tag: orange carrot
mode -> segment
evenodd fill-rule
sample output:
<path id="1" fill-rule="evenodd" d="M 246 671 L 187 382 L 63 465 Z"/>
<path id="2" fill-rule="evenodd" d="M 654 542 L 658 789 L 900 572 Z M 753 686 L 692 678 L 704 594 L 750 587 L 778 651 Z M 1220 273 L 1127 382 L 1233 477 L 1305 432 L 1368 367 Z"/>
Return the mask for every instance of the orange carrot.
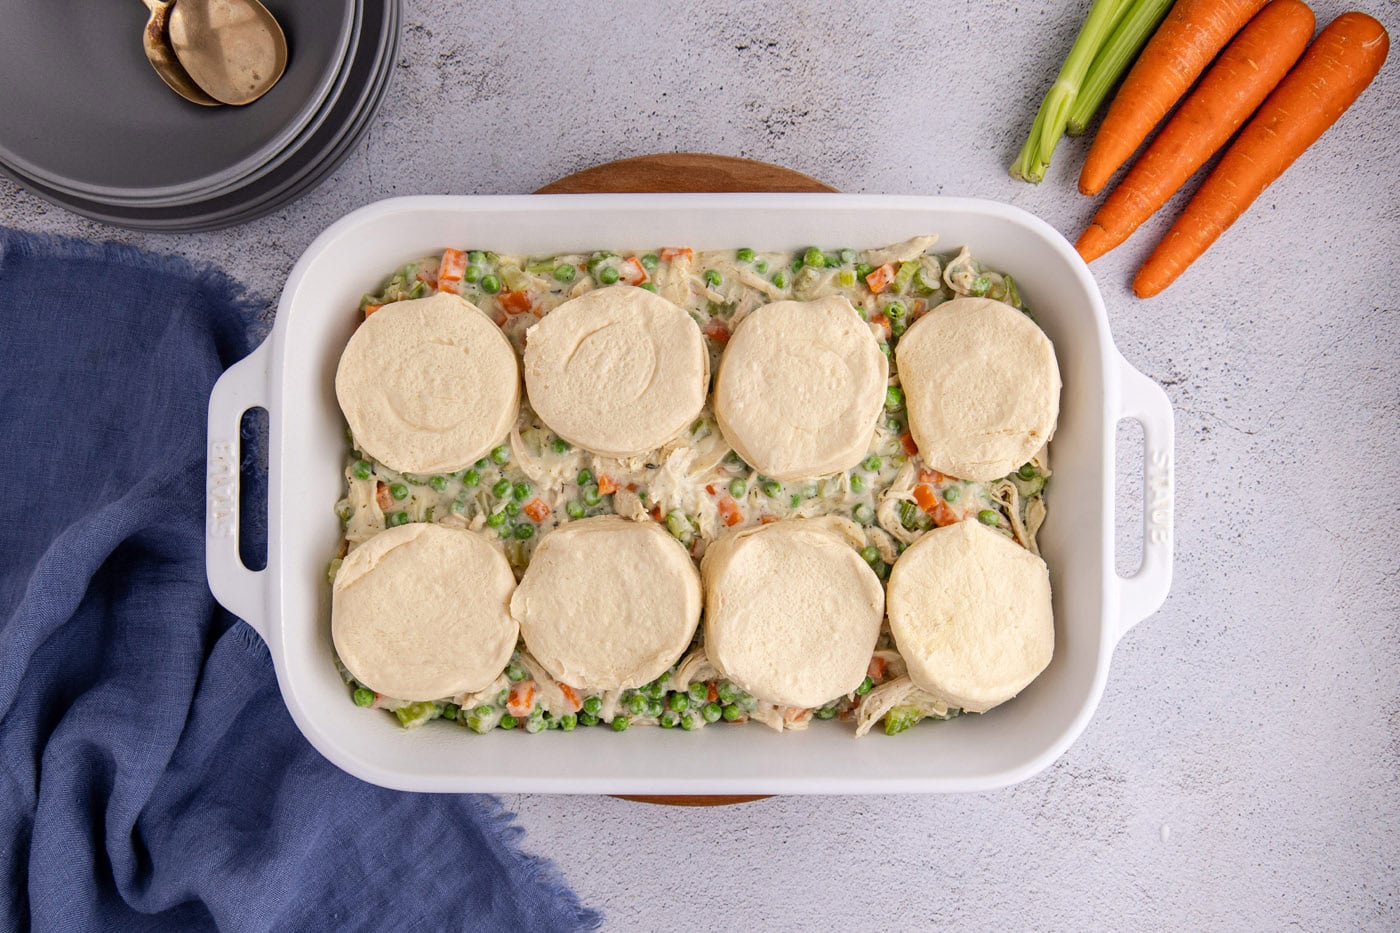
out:
<path id="1" fill-rule="evenodd" d="M 867 674 L 871 679 L 877 682 L 881 681 L 884 677 L 887 663 L 884 658 L 877 656 L 873 656 L 868 665 Z"/>
<path id="2" fill-rule="evenodd" d="M 689 260 L 693 259 L 693 250 L 687 246 L 680 248 L 665 248 L 661 250 L 661 259 L 670 261 L 679 258 L 683 258 Z"/>
<path id="3" fill-rule="evenodd" d="M 707 690 L 707 702 L 712 702 L 716 701 L 718 697 L 717 686 L 715 681 L 711 680 L 706 682 Z"/>
<path id="4" fill-rule="evenodd" d="M 731 332 L 725 323 L 717 319 L 712 318 L 702 329 L 704 336 L 715 342 L 718 345 L 722 346 L 726 345 L 731 336 Z"/>
<path id="5" fill-rule="evenodd" d="M 614 493 L 619 488 L 616 480 L 606 474 L 600 474 L 598 477 L 598 491 L 600 495 L 606 495 Z"/>
<path id="6" fill-rule="evenodd" d="M 760 523 L 765 525 L 775 523 L 780 520 L 778 516 L 769 514 L 765 514 L 760 517 Z"/>
<path id="7" fill-rule="evenodd" d="M 927 467 L 921 467 L 918 474 L 919 482 L 934 484 L 945 482 L 953 478 L 937 470 Z"/>
<path id="8" fill-rule="evenodd" d="M 906 455 L 911 457 L 917 455 L 918 451 L 917 445 L 910 432 L 906 431 L 901 435 L 900 439 L 902 447 Z"/>
<path id="9" fill-rule="evenodd" d="M 1387 56 L 1390 38 L 1382 25 L 1365 13 L 1349 12 L 1338 17 L 1322 31 L 1297 64 L 1281 82 L 1229 148 L 1134 279 L 1134 291 L 1140 298 L 1151 297 L 1168 286 L 1230 226 L 1274 180 L 1334 123 L 1372 81 Z"/>
<path id="10" fill-rule="evenodd" d="M 437 276 L 439 284 L 446 282 L 460 282 L 464 275 L 466 264 L 466 254 L 460 250 L 449 248 L 444 250 Z"/>
<path id="11" fill-rule="evenodd" d="M 535 681 L 527 679 L 517 682 L 511 686 L 507 704 L 507 710 L 512 716 L 521 717 L 528 715 L 533 706 L 535 691 Z"/>
<path id="12" fill-rule="evenodd" d="M 1075 246 L 1086 261 L 1092 261 L 1123 242 L 1170 198 L 1250 117 L 1301 55 L 1313 33 L 1315 18 L 1310 8 L 1300 0 L 1273 0 L 1239 33 L 1097 212 Z"/>
<path id="13" fill-rule="evenodd" d="M 1079 190 L 1086 195 L 1098 195 L 1113 174 L 1121 167 L 1227 42 L 1264 6 L 1265 0 L 1179 0 L 1151 39 L 1118 90 L 1087 155 L 1079 180 Z"/>
<path id="14" fill-rule="evenodd" d="M 639 285 L 647 281 L 648 276 L 643 265 L 635 255 L 625 260 L 621 265 L 622 280 L 632 285 Z"/>
<path id="15" fill-rule="evenodd" d="M 718 509 L 722 520 L 726 526 L 731 527 L 742 522 L 743 518 L 736 501 L 732 497 L 725 495 L 718 501 Z"/>
<path id="16" fill-rule="evenodd" d="M 528 293 L 522 290 L 502 292 L 497 299 L 501 308 L 509 315 L 515 315 L 530 312 L 533 307 L 533 301 Z"/>
<path id="17" fill-rule="evenodd" d="M 365 307 L 364 314 L 365 318 L 367 318 L 384 306 L 381 304 L 372 304 Z"/>
<path id="18" fill-rule="evenodd" d="M 551 513 L 551 507 L 540 498 L 533 499 L 522 508 L 522 511 L 534 521 L 539 522 L 544 521 Z"/>
<path id="19" fill-rule="evenodd" d="M 582 706 L 582 701 L 576 690 L 570 686 L 561 682 L 559 685 L 561 691 L 570 707 L 566 712 L 577 712 Z"/>
<path id="20" fill-rule="evenodd" d="M 871 291 L 878 294 L 884 290 L 893 280 L 895 276 L 895 270 L 893 264 L 887 263 L 875 269 L 864 278 Z"/>
<path id="21" fill-rule="evenodd" d="M 878 314 L 869 319 L 869 323 L 878 329 L 880 338 L 887 340 L 892 336 L 892 329 L 888 318 L 883 314 Z"/>
<path id="22" fill-rule="evenodd" d="M 394 501 L 390 489 L 389 484 L 379 481 L 376 485 L 376 502 L 380 509 L 385 512 L 389 511 L 393 506 Z"/>

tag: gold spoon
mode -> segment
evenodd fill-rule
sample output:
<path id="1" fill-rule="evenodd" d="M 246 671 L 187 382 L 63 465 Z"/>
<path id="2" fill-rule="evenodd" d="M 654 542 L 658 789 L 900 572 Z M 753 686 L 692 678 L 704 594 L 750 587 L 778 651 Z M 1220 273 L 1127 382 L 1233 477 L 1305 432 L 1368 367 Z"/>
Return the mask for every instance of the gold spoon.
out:
<path id="1" fill-rule="evenodd" d="M 170 44 L 181 65 L 197 85 L 213 99 L 230 105 L 245 105 L 259 98 L 276 84 L 286 67 L 288 50 L 284 33 L 273 15 L 257 0 L 173 0 L 173 9 L 168 21 Z"/>
<path id="2" fill-rule="evenodd" d="M 203 91 L 194 82 L 176 57 L 166 38 L 167 25 L 173 0 L 142 0 L 151 12 L 143 34 L 143 45 L 147 58 L 164 83 L 186 100 L 199 105 L 211 107 L 219 106 L 220 102 Z"/>

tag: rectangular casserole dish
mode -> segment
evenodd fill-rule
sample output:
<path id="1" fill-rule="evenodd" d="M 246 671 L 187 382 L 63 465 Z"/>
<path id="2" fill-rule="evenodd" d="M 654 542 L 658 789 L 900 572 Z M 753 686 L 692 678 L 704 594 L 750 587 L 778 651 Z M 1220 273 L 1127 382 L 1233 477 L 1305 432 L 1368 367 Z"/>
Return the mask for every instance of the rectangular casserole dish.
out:
<path id="1" fill-rule="evenodd" d="M 284 702 L 308 741 L 335 764 L 365 781 L 411 791 L 677 794 L 879 793 L 983 790 L 1021 781 L 1051 764 L 1084 729 L 1102 694 L 1113 649 L 1124 632 L 1161 606 L 1169 588 L 1172 559 L 1172 411 L 1164 391 L 1125 362 L 1112 344 L 1101 296 L 1086 265 L 1054 228 L 1015 207 L 983 200 L 832 194 L 616 195 L 397 198 L 372 204 L 347 215 L 319 236 L 294 267 L 282 295 L 273 332 L 255 352 L 226 372 L 213 389 L 209 411 L 207 561 L 210 587 L 220 602 L 254 627 L 269 645 Z M 1041 547 L 1052 576 L 1056 632 L 1055 655 L 1048 669 L 1016 699 L 986 714 L 923 726 L 892 738 L 818 722 L 807 731 L 778 735 L 756 724 L 693 733 L 655 729 L 475 734 L 443 726 L 405 732 L 390 717 L 354 707 L 332 661 L 326 565 L 341 539 L 333 504 L 340 493 L 346 440 L 332 385 L 339 355 L 356 325 L 358 300 L 398 264 L 451 245 L 536 255 L 603 248 L 656 247 L 797 249 L 808 245 L 870 247 L 937 232 L 940 250 L 968 245 L 981 262 L 1014 275 L 1037 321 L 1055 344 L 1064 384 Z M 238 560 L 238 436 L 241 415 L 255 406 L 268 410 L 270 427 L 267 568 L 252 572 Z M 1144 558 L 1135 575 L 1118 577 L 1114 559 L 1114 444 L 1120 419 L 1139 420 L 1145 436 Z"/>

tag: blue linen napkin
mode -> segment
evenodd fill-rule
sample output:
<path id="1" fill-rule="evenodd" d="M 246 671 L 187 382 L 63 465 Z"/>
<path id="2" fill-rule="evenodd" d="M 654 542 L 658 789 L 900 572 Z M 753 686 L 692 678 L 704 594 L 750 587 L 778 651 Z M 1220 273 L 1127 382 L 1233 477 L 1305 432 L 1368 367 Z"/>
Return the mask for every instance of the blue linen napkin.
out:
<path id="1" fill-rule="evenodd" d="M 280 700 L 269 655 L 258 636 L 215 603 L 205 581 L 203 544 L 206 404 L 214 379 L 253 347 L 257 304 L 218 271 L 124 247 L 36 236 L 0 228 L 0 510 L 0 928 L 48 930 L 263 930 L 380 929 L 563 930 L 595 928 L 600 917 L 581 906 L 551 863 L 521 853 L 518 829 L 493 797 L 402 794 L 361 783 L 322 759 L 299 734 Z M 265 478 L 252 482 L 247 500 L 261 504 Z"/>

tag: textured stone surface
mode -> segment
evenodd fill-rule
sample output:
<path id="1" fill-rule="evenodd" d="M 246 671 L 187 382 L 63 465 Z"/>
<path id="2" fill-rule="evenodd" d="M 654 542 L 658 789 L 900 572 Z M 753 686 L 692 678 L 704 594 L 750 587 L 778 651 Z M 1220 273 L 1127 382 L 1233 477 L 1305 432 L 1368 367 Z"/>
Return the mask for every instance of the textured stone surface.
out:
<path id="1" fill-rule="evenodd" d="M 600 798 L 507 797 L 529 829 L 528 846 L 556 857 L 586 900 L 605 908 L 614 927 L 883 929 L 933 924 L 954 928 L 1397 927 L 1400 838 L 1400 541 L 1393 473 L 1400 462 L 1400 195 L 1393 173 L 1400 122 L 1400 79 L 1394 59 L 1362 99 L 1174 288 L 1148 303 L 1132 298 L 1126 283 L 1167 222 L 1160 219 L 1093 267 L 1106 296 L 1115 340 L 1128 359 L 1167 388 L 1177 411 L 1176 583 L 1165 607 L 1121 642 L 1099 711 L 1078 743 L 1046 773 L 1005 792 L 955 797 L 778 799 L 719 810 L 672 810 Z M 1036 212 L 1073 238 L 1094 205 L 1073 191 L 1085 140 L 1066 140 L 1040 188 L 1009 181 L 1006 170 L 1087 4 L 967 1 L 920 5 L 832 2 L 802 10 L 697 0 L 649 16 L 653 4 L 453 4 L 409 0 L 401 59 L 378 126 L 326 185 L 281 212 L 238 229 L 194 236 L 138 235 L 87 222 L 0 182 L 0 221 L 23 228 L 119 239 L 220 264 L 270 298 L 315 233 L 352 207 L 399 193 L 520 193 L 595 162 L 653 151 L 709 150 L 785 163 L 849 191 L 971 195 L 1006 200 Z M 1135 536 L 1133 456 L 1121 457 L 1120 529 Z M 1316 3 L 1320 24 L 1349 4 Z M 1372 1 L 1372 12 L 1394 19 L 1395 5 Z"/>

